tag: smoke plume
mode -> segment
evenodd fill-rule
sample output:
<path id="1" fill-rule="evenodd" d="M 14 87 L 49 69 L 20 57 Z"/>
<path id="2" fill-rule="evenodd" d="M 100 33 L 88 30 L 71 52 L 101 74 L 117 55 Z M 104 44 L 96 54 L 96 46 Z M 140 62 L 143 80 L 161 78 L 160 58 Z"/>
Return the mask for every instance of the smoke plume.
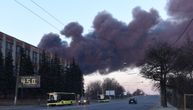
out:
<path id="1" fill-rule="evenodd" d="M 145 49 L 151 44 L 155 41 L 159 40 L 166 41 L 172 44 L 178 37 L 193 16 L 193 0 L 188 0 L 185 3 L 184 0 L 169 0 L 167 6 L 167 11 L 171 18 L 165 21 L 161 19 L 158 12 L 154 9 L 147 11 L 143 10 L 139 7 L 134 8 L 132 12 L 133 18 L 131 22 L 127 24 L 122 22 L 115 18 L 109 13 L 105 11 L 99 12 L 95 17 L 93 21 L 93 31 L 83 36 L 82 34 L 83 28 L 80 24 L 76 22 L 72 22 L 66 25 L 60 34 L 73 39 L 68 47 L 66 42 L 61 40 L 57 34 L 50 33 L 44 35 L 38 47 L 54 52 L 66 59 L 71 58 L 75 58 L 76 62 L 78 63 L 85 74 L 91 73 L 98 70 L 102 73 L 106 73 L 117 70 L 122 69 L 126 67 L 133 66 L 138 66 L 139 61 L 143 59 Z M 192 31 L 193 26 L 191 26 L 184 35 L 191 36 L 193 35 Z"/>
<path id="2" fill-rule="evenodd" d="M 193 4 L 192 6 L 193 1 L 191 0 L 184 0 L 186 1 L 182 0 L 169 0 L 168 7 L 167 5 L 168 10 L 168 14 L 174 17 L 180 18 L 183 19 L 188 18 L 192 18 L 193 16 Z"/>

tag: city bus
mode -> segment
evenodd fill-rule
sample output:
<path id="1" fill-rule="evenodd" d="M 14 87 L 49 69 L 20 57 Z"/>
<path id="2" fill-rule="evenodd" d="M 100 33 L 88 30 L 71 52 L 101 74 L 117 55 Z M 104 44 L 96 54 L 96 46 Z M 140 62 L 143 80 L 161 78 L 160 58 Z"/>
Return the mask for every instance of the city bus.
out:
<path id="1" fill-rule="evenodd" d="M 60 92 L 50 92 L 52 93 L 48 93 L 47 106 L 52 106 L 67 105 L 72 105 L 76 103 L 76 94 L 74 93 Z"/>

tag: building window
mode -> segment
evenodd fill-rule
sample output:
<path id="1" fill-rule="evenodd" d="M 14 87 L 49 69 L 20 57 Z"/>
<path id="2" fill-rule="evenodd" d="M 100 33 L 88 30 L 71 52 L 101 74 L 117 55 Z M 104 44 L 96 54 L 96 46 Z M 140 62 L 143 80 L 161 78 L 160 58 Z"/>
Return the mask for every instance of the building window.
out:
<path id="1" fill-rule="evenodd" d="M 25 51 L 26 56 L 30 56 L 30 51 L 31 50 L 27 49 Z"/>
<path id="2" fill-rule="evenodd" d="M 33 52 L 33 55 L 32 60 L 33 58 L 32 62 L 35 64 L 37 64 L 38 57 L 37 59 L 38 56 L 36 55 L 38 55 L 37 52 Z"/>
<path id="3" fill-rule="evenodd" d="M 37 62 L 38 64 L 38 53 L 37 52 L 33 52 L 32 57 L 32 61 L 34 65 L 34 72 L 37 73 L 38 73 L 38 69 L 37 64 L 38 66 Z"/>
<path id="4" fill-rule="evenodd" d="M 0 39 L 0 49 L 2 49 L 2 39 Z"/>
<path id="5" fill-rule="evenodd" d="M 3 43 L 2 45 L 2 39 L 0 39 L 0 51 L 2 52 L 3 50 L 3 46 L 2 48 Z M 2 53 L 2 54 L 3 54 L 4 53 Z"/>
<path id="6" fill-rule="evenodd" d="M 9 52 L 12 53 L 12 44 L 8 42 L 6 42 L 6 56 Z"/>
<path id="7" fill-rule="evenodd" d="M 21 54 L 21 51 L 22 47 L 20 46 L 16 46 L 16 59 L 19 59 Z"/>
<path id="8" fill-rule="evenodd" d="M 41 64 L 42 60 L 42 55 L 43 54 L 39 53 L 39 61 Z"/>

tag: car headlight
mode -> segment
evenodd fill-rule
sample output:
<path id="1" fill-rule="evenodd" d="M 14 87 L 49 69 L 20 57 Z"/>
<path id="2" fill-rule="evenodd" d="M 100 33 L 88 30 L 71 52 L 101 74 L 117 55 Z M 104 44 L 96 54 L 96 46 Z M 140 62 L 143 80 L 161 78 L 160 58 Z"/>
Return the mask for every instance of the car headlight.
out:
<path id="1" fill-rule="evenodd" d="M 88 101 L 84 100 L 82 101 L 85 103 Z"/>

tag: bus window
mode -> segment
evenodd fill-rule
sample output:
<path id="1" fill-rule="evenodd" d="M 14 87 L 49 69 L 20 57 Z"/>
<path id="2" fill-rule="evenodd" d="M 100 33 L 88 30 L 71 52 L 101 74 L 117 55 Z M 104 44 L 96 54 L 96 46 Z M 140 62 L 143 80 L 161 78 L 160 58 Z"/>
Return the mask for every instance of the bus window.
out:
<path id="1" fill-rule="evenodd" d="M 62 99 L 62 95 L 58 95 L 57 97 L 57 101 L 61 101 Z"/>
<path id="2" fill-rule="evenodd" d="M 53 93 L 48 93 L 49 97 L 47 98 L 49 98 L 47 104 L 48 106 L 55 105 L 71 105 L 76 103 L 76 94 L 74 93 L 58 92 L 51 92 Z"/>

